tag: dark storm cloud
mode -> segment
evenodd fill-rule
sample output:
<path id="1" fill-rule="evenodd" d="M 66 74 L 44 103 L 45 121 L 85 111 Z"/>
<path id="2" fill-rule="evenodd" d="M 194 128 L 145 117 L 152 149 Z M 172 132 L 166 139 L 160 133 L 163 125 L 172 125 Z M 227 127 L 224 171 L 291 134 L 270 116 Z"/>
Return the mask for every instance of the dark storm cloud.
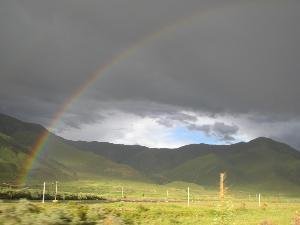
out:
<path id="1" fill-rule="evenodd" d="M 300 39 L 300 27 L 298 27 L 300 3 L 291 4 L 259 5 L 250 5 L 224 9 L 209 14 L 188 26 L 180 28 L 171 34 L 165 36 L 136 53 L 135 57 L 120 66 L 99 81 L 99 94 L 110 92 L 110 97 L 121 100 L 127 99 L 143 99 L 167 104 L 184 106 L 211 112 L 250 113 L 248 112 L 269 113 L 280 115 L 299 116 L 300 110 L 300 105 L 296 103 L 300 92 L 298 85 L 300 80 L 299 71 L 300 45 L 297 44 Z M 114 84 L 116 89 L 109 91 Z"/>
<path id="2" fill-rule="evenodd" d="M 191 0 L 187 1 L 159 0 L 149 1 L 131 0 L 127 1 L 119 0 L 96 1 L 63 0 L 44 1 L 34 0 L 25 1 L 11 0 L 5 0 L 0 2 L 0 72 L 1 76 L 0 91 L 1 110 L 15 114 L 20 111 L 26 117 L 36 117 L 41 113 L 50 118 L 69 95 L 79 86 L 100 66 L 108 62 L 116 55 L 123 51 L 134 43 L 143 39 L 149 35 L 181 18 L 187 17 L 198 9 L 204 10 L 215 5 L 219 5 L 218 1 L 197 1 Z M 28 105 L 26 109 L 21 106 L 26 101 Z M 49 104 L 51 109 L 45 109 L 44 104 Z M 25 97 L 31 100 L 24 101 Z"/>
<path id="3" fill-rule="evenodd" d="M 190 124 L 188 127 L 190 130 L 201 131 L 208 135 L 209 136 L 214 136 L 218 138 L 223 141 L 230 143 L 230 142 L 235 141 L 234 135 L 236 135 L 239 129 L 236 125 L 229 125 L 222 122 L 216 122 L 213 124 L 198 125 Z"/>
<path id="4" fill-rule="evenodd" d="M 49 122 L 64 101 L 100 66 L 108 62 L 121 52 L 160 29 L 162 34 L 137 49 L 119 63 L 108 70 L 98 80 L 69 110 L 63 118 L 66 125 L 79 128 L 81 124 L 92 123 L 106 116 L 101 112 L 111 110 L 158 118 L 158 122 L 167 126 L 172 126 L 172 121 L 181 121 L 186 125 L 192 124 L 198 119 L 182 111 L 192 111 L 198 113 L 205 113 L 213 117 L 224 114 L 238 115 L 247 114 L 255 122 L 274 123 L 278 121 L 300 121 L 300 107 L 298 103 L 300 76 L 300 47 L 299 43 L 300 37 L 300 2 L 295 0 L 283 1 L 187 0 L 154 0 L 150 1 L 132 0 L 107 0 L 103 1 L 59 0 L 48 1 L 34 0 L 23 1 L 13 0 L 5 0 L 0 2 L 0 111 L 45 124 Z M 239 129 L 226 123 L 218 122 L 201 131 L 217 136 L 225 141 L 231 141 Z M 296 143 L 297 135 L 287 132 L 279 136 L 292 143 Z M 164 33 L 164 28 L 184 19 L 188 18 L 185 23 L 181 23 Z"/>

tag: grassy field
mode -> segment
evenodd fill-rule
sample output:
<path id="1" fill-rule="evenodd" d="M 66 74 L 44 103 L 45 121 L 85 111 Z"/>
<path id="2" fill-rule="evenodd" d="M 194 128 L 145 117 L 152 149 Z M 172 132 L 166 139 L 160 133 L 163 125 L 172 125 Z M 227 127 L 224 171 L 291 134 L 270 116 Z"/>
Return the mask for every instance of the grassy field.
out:
<path id="1" fill-rule="evenodd" d="M 217 189 L 205 188 L 195 184 L 182 182 L 174 182 L 164 185 L 160 185 L 148 183 L 120 180 L 114 180 L 102 179 L 104 180 L 93 181 L 89 180 L 73 182 L 59 183 L 59 194 L 68 194 L 71 196 L 78 196 L 81 201 L 66 201 L 60 200 L 57 204 L 51 201 L 54 197 L 54 191 L 55 187 L 53 183 L 48 182 L 46 188 L 47 197 L 48 201 L 44 204 L 41 203 L 41 195 L 36 195 L 38 200 L 34 201 L 21 200 L 9 201 L 5 200 L 0 203 L 0 224 L 6 225 L 11 224 L 83 224 L 89 225 L 96 224 L 151 224 L 155 225 L 174 224 L 233 225 L 300 225 L 300 200 L 298 197 L 262 193 L 261 206 L 259 207 L 256 193 L 246 192 L 228 191 L 227 196 L 224 201 L 220 201 Z M 107 201 L 86 201 L 84 195 L 103 197 Z M 42 184 L 36 184 L 26 190 L 30 192 L 41 193 Z M 187 187 L 190 187 L 190 205 L 187 204 Z M 123 199 L 122 196 L 122 186 L 123 188 Z M 17 189 L 10 189 L 11 190 L 17 191 Z M 6 191 L 10 188 L 6 187 Z"/>
<path id="2" fill-rule="evenodd" d="M 191 201 L 208 196 L 210 198 L 217 198 L 217 191 L 203 188 L 203 187 L 196 184 L 183 182 L 174 182 L 164 185 L 158 185 L 158 184 L 124 180 L 112 179 L 102 178 L 104 179 L 92 180 L 87 180 L 64 182 L 58 182 L 58 193 L 60 196 L 64 195 L 68 196 L 73 195 L 81 195 L 98 196 L 106 199 L 113 200 L 123 199 L 130 200 L 139 200 L 143 201 L 148 200 L 159 200 L 163 201 L 167 200 L 174 201 L 185 201 L 187 197 L 187 188 L 190 187 L 190 195 Z M 22 192 L 24 197 L 28 199 L 27 195 L 32 195 L 32 199 L 41 199 L 43 184 L 41 183 L 30 183 L 32 184 L 17 188 L 11 188 L 7 186 L 0 188 L 0 194 L 3 193 L 2 198 L 10 199 L 14 199 L 22 198 Z M 46 191 L 47 199 L 54 199 L 55 187 L 55 183 L 53 182 L 46 182 Z M 9 194 L 5 198 L 5 193 Z M 121 194 L 123 189 L 123 195 Z M 10 197 L 12 195 L 15 197 Z"/>
<path id="3" fill-rule="evenodd" d="M 0 203 L 0 224 L 6 225 L 11 224 L 42 224 L 46 225 L 55 224 L 91 224 L 140 224 L 155 225 L 192 224 L 215 225 L 271 225 L 275 224 L 280 225 L 300 225 L 299 203 L 268 203 L 260 208 L 253 202 L 242 202 L 227 200 L 223 202 L 205 202 L 198 204 L 193 203 L 189 206 L 182 203 L 140 203 L 126 202 L 104 203 L 69 202 L 51 203 L 34 203 L 23 200 L 17 203 Z"/>
<path id="4" fill-rule="evenodd" d="M 161 185 L 153 183 L 140 182 L 127 180 L 106 178 L 100 178 L 96 180 L 82 180 L 78 181 L 62 182 L 57 185 L 60 192 L 97 194 L 109 199 L 118 199 L 122 197 L 122 187 L 124 196 L 129 199 L 158 199 L 163 200 L 168 197 L 169 199 L 185 201 L 187 197 L 187 189 L 189 186 L 191 200 L 202 200 L 206 198 L 209 200 L 218 199 L 219 191 L 217 184 L 215 186 L 207 187 L 202 186 L 192 183 L 177 181 Z M 227 192 L 234 198 L 245 199 L 253 201 L 256 201 L 259 191 L 250 190 L 236 187 L 229 187 Z M 300 194 L 293 193 L 287 196 L 287 193 L 275 192 L 260 192 L 263 198 L 268 199 L 268 201 L 279 201 L 292 198 L 295 199 L 300 197 Z M 46 192 L 53 193 L 55 189 L 54 182 L 48 182 L 46 186 Z M 34 188 L 42 189 L 42 184 L 35 184 Z"/>

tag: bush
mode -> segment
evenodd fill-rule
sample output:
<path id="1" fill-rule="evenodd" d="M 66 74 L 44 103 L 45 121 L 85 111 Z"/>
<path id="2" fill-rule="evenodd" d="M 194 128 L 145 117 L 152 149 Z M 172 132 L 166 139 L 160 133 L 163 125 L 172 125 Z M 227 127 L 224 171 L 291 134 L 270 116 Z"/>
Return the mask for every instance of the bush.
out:
<path id="1" fill-rule="evenodd" d="M 15 204 L 11 206 L 10 204 L 6 207 L 1 206 L 0 211 L 0 225 L 12 225 L 16 224 L 23 225 L 30 225 L 34 224 L 39 225 L 39 224 L 46 225 L 90 225 L 105 224 L 104 221 L 109 222 L 106 224 L 121 224 L 122 220 L 115 216 L 110 215 L 105 215 L 102 210 L 97 209 L 89 207 L 91 206 L 76 204 L 65 204 L 39 205 L 31 202 L 27 200 L 20 200 L 19 203 Z M 115 223 L 109 223 L 110 221 Z"/>
<path id="2" fill-rule="evenodd" d="M 213 212 L 214 217 L 213 224 L 216 225 L 234 225 L 233 219 L 234 221 L 234 215 L 235 211 L 233 207 L 233 203 L 229 200 L 227 200 L 219 203 L 216 208 Z"/>
<path id="3" fill-rule="evenodd" d="M 149 209 L 143 205 L 139 204 L 141 205 L 138 205 L 138 211 L 141 212 L 147 212 Z"/>
<path id="4" fill-rule="evenodd" d="M 23 199 L 34 200 L 41 200 L 42 198 L 42 192 L 39 190 L 17 189 L 1 188 L 0 191 L 0 199 L 15 200 Z M 92 194 L 81 193 L 77 194 L 65 192 L 63 193 L 59 193 L 57 196 L 57 200 L 105 200 L 103 197 L 98 195 Z M 53 200 L 54 198 L 54 194 L 45 193 L 45 200 Z"/>
<path id="5" fill-rule="evenodd" d="M 293 219 L 292 225 L 300 225 L 300 213 L 296 212 L 296 214 Z"/>

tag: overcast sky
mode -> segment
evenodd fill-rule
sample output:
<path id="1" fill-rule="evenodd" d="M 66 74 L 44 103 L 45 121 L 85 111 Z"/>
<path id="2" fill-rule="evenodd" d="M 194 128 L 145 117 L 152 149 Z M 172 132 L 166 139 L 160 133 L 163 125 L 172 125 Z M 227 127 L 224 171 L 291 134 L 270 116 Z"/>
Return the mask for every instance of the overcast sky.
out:
<path id="1" fill-rule="evenodd" d="M 107 69 L 99 74 L 98 79 L 83 92 L 79 98 L 75 99 L 52 130 L 63 137 L 76 140 L 94 140 L 128 144 L 138 144 L 153 147 L 176 147 L 191 143 L 228 144 L 252 139 L 261 136 L 270 137 L 287 143 L 300 150 L 300 106 L 299 102 L 300 60 L 300 0 L 253 0 L 249 1 L 219 0 L 74 0 L 1 0 L 0 7 L 0 112 L 47 126 L 61 106 L 96 70 L 108 64 Z M 117 56 L 120 60 L 109 65 Z"/>

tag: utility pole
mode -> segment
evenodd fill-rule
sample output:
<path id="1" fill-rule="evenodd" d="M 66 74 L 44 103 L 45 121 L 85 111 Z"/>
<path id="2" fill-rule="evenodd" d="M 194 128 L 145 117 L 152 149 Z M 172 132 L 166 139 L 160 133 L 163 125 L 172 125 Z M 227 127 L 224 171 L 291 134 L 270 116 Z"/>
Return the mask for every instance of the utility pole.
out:
<path id="1" fill-rule="evenodd" d="M 42 199 L 42 203 L 45 203 L 45 188 L 46 184 L 44 181 L 43 186 L 43 190 Z"/>
<path id="2" fill-rule="evenodd" d="M 259 192 L 258 199 L 259 207 L 261 207 L 261 194 Z"/>
<path id="3" fill-rule="evenodd" d="M 121 190 L 122 200 L 124 197 L 124 190 L 123 185 L 121 189 L 123 190 Z"/>
<path id="4" fill-rule="evenodd" d="M 225 187 L 224 189 L 225 185 L 224 187 L 224 182 L 226 178 L 226 174 L 223 172 L 224 173 L 220 173 L 220 199 L 223 200 L 225 195 Z"/>

